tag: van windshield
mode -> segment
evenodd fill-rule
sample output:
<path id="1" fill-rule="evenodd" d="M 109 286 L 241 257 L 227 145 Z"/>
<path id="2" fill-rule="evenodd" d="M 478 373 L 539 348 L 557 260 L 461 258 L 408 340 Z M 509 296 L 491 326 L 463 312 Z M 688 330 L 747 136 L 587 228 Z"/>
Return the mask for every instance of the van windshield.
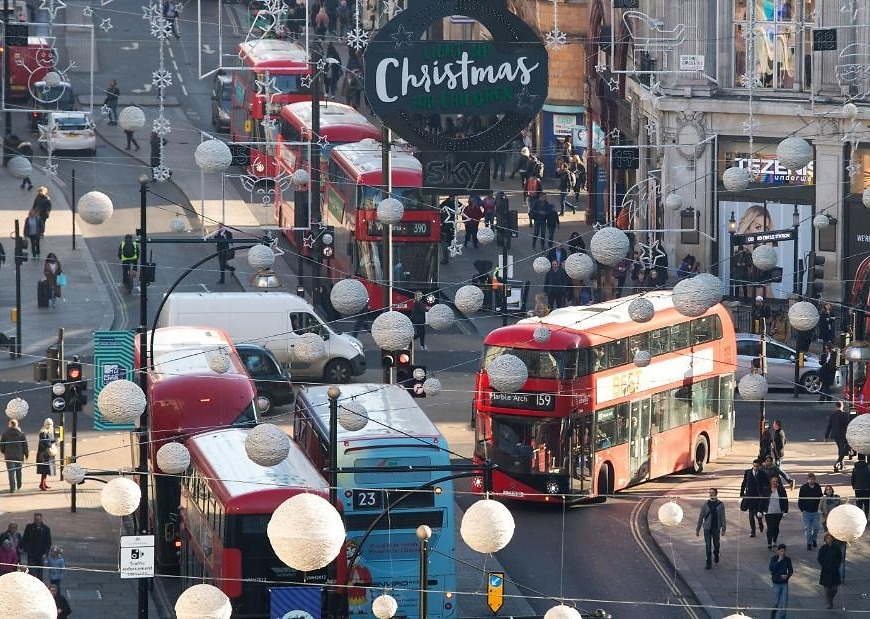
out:
<path id="1" fill-rule="evenodd" d="M 317 316 L 309 312 L 290 312 L 290 323 L 292 331 L 299 335 L 307 333 L 315 333 L 323 337 L 327 335 L 331 332 L 329 328 L 319 320 Z"/>

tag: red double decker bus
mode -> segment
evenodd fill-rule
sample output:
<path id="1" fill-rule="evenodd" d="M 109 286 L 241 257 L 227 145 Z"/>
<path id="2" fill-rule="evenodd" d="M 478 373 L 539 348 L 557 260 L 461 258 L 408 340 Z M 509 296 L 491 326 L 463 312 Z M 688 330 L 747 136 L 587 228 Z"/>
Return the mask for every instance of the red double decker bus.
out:
<path id="1" fill-rule="evenodd" d="M 494 492 L 503 497 L 534 501 L 576 501 L 596 497 L 605 498 L 618 490 L 685 469 L 702 470 L 705 464 L 731 449 L 733 436 L 736 347 L 734 328 L 728 311 L 719 303 L 697 319 L 685 317 L 673 308 L 670 290 L 644 294 L 655 306 L 655 315 L 648 323 L 635 323 L 626 311 L 634 296 L 589 306 L 561 308 L 540 319 L 529 319 L 492 331 L 485 339 L 485 356 L 476 382 L 475 405 L 476 462 L 491 460 L 500 467 L 493 474 Z M 528 367 L 528 380 L 517 393 L 500 393 L 490 387 L 486 369 L 496 357 L 508 353 L 518 356 Z M 546 343 L 537 343 L 533 331 L 542 324 L 551 331 Z M 637 351 L 649 351 L 652 360 L 642 368 L 633 362 Z M 482 480 L 475 479 L 475 488 L 482 491 Z"/>
<path id="2" fill-rule="evenodd" d="M 248 174 L 260 178 L 277 176 L 276 145 L 278 118 L 282 106 L 288 103 L 310 99 L 310 89 L 302 84 L 302 77 L 310 74 L 306 50 L 294 42 L 276 39 L 256 39 L 239 44 L 240 67 L 233 70 L 230 118 L 230 133 L 235 164 L 246 166 Z M 276 122 L 272 125 L 263 121 L 268 115 Z"/>
<path id="3" fill-rule="evenodd" d="M 276 555 L 267 536 L 267 527 L 272 514 L 285 500 L 302 493 L 314 494 L 328 500 L 328 484 L 311 463 L 305 453 L 291 441 L 288 457 L 275 466 L 263 467 L 252 462 L 245 452 L 245 443 L 249 430 L 233 428 L 198 434 L 186 442 L 192 460 L 181 486 L 181 574 L 191 584 L 206 582 L 219 588 L 232 600 L 232 617 L 261 618 L 270 617 L 270 588 L 283 586 L 327 584 L 327 569 L 303 573 L 288 567 Z M 344 574 L 343 559 L 339 564 L 339 573 Z"/>
<path id="4" fill-rule="evenodd" d="M 168 327 L 155 330 L 148 374 L 147 396 L 150 418 L 148 453 L 152 471 L 150 517 L 155 536 L 155 559 L 162 569 L 171 571 L 179 568 L 175 543 L 178 537 L 178 510 L 180 494 L 180 482 L 177 476 L 163 475 L 157 463 L 156 454 L 160 447 L 170 441 L 184 442 L 197 433 L 234 426 L 248 427 L 257 424 L 256 390 L 229 337 L 218 329 L 199 327 Z M 224 370 L 212 361 L 212 355 L 221 355 L 225 360 L 226 372 L 215 371 L 214 367 Z"/>
<path id="5" fill-rule="evenodd" d="M 334 281 L 351 275 L 362 281 L 369 291 L 371 310 L 383 309 L 383 284 L 386 279 L 382 261 L 384 228 L 377 218 L 376 209 L 379 202 L 384 198 L 381 143 L 368 139 L 359 142 L 337 146 L 330 152 L 325 204 L 322 210 L 322 223 L 335 227 L 335 255 L 329 265 L 329 275 Z M 391 196 L 405 204 L 402 221 L 392 226 L 393 252 L 393 308 L 402 311 L 410 311 L 415 291 L 428 293 L 438 288 L 440 217 L 437 207 L 424 201 L 422 193 L 422 165 L 409 151 L 394 146 L 392 152 L 391 173 L 392 189 Z"/>

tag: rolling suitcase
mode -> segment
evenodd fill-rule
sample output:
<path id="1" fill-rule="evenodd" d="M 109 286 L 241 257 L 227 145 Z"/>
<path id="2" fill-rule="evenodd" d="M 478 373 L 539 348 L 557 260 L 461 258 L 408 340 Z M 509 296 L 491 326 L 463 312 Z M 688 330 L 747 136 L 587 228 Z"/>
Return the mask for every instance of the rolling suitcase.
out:
<path id="1" fill-rule="evenodd" d="M 42 280 L 38 282 L 37 295 L 38 307 L 44 308 L 49 306 L 49 282 L 46 280 Z"/>

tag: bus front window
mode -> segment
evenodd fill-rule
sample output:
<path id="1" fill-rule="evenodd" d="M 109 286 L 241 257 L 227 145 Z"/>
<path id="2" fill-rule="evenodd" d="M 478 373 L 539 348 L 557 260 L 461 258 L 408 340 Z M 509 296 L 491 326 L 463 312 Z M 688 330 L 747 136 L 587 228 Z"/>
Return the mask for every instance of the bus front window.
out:
<path id="1" fill-rule="evenodd" d="M 528 418 L 503 415 L 491 415 L 488 431 L 478 442 L 478 455 L 492 461 L 507 472 L 546 473 L 562 473 L 566 471 L 567 463 L 563 456 L 567 454 L 568 432 L 568 419 Z"/>
<path id="2" fill-rule="evenodd" d="M 528 369 L 528 377 L 542 379 L 558 379 L 563 380 L 565 376 L 565 359 L 566 353 L 562 351 L 555 351 L 509 348 L 498 346 L 488 346 L 485 351 L 484 364 L 484 370 L 494 358 L 505 353 L 510 353 L 520 358 L 525 364 Z"/>

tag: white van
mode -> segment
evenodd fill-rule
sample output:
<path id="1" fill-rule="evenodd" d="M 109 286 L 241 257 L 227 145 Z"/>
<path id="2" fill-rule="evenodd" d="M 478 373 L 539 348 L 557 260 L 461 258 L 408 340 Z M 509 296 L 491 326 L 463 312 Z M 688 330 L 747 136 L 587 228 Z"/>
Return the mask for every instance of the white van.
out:
<path id="1" fill-rule="evenodd" d="M 294 294 L 277 292 L 180 293 L 175 291 L 168 297 L 157 326 L 205 326 L 223 329 L 236 344 L 250 343 L 265 347 L 273 353 L 280 363 L 290 367 L 294 382 L 304 379 L 334 383 L 347 383 L 352 377 L 362 375 L 367 369 L 362 345 L 356 338 L 336 332 L 322 321 L 308 302 Z M 303 363 L 294 358 L 293 349 L 298 336 L 308 332 L 318 333 L 326 341 L 327 355 L 324 359 L 311 363 Z"/>

